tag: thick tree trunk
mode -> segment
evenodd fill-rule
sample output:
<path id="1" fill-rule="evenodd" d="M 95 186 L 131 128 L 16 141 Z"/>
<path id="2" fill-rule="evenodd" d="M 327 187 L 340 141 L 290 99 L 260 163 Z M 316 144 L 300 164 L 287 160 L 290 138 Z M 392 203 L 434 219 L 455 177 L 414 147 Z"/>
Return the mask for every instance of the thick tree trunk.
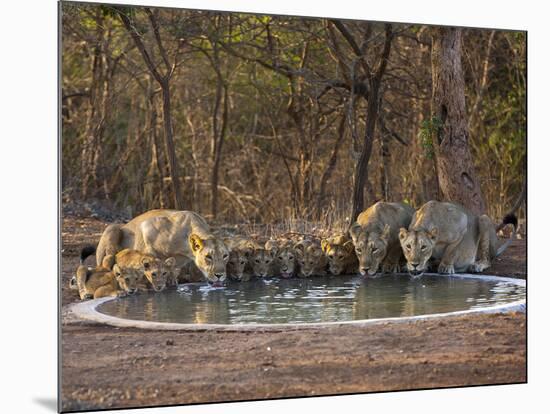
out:
<path id="1" fill-rule="evenodd" d="M 477 214 L 485 213 L 486 208 L 480 186 L 475 171 L 469 145 L 469 136 L 465 103 L 464 79 L 461 58 L 461 29 L 453 28 L 433 28 L 432 63 L 433 92 L 432 99 L 432 116 L 440 123 L 434 145 L 440 188 L 445 199 L 459 203 Z"/>

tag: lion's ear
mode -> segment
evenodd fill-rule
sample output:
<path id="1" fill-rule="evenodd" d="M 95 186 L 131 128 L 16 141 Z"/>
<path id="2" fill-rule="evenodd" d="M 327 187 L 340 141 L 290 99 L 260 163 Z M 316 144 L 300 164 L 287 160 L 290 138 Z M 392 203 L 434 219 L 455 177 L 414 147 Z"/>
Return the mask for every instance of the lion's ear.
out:
<path id="1" fill-rule="evenodd" d="M 361 225 L 358 223 L 356 222 L 350 227 L 349 232 L 349 233 L 353 240 L 356 240 L 359 236 L 362 229 Z"/>
<path id="2" fill-rule="evenodd" d="M 305 246 L 303 241 L 298 241 L 300 242 L 295 243 L 293 247 L 293 249 L 297 252 L 303 253 L 305 250 Z"/>
<path id="3" fill-rule="evenodd" d="M 121 270 L 118 264 L 115 264 L 112 269 L 113 273 L 114 271 L 115 276 L 120 276 L 121 274 Z"/>
<path id="4" fill-rule="evenodd" d="M 204 246 L 203 241 L 199 236 L 193 233 L 189 237 L 189 242 L 191 249 L 194 253 L 199 252 L 203 247 Z"/>
<path id="5" fill-rule="evenodd" d="M 143 267 L 145 270 L 149 270 L 151 266 L 151 261 L 149 257 L 143 257 L 141 261 L 141 263 Z"/>
<path id="6" fill-rule="evenodd" d="M 381 238 L 387 242 L 389 240 L 390 236 L 390 234 L 391 228 L 389 224 L 386 224 L 383 229 L 382 233 L 381 234 Z"/>
<path id="7" fill-rule="evenodd" d="M 401 227 L 399 231 L 399 238 L 401 241 L 405 239 L 407 236 L 408 232 L 406 228 Z"/>
<path id="8" fill-rule="evenodd" d="M 173 257 L 168 257 L 164 262 L 165 265 L 171 268 L 175 266 L 176 262 L 176 259 Z"/>
<path id="9" fill-rule="evenodd" d="M 355 248 L 353 242 L 351 240 L 344 243 L 343 246 L 348 254 L 349 254 L 353 253 Z"/>
<path id="10" fill-rule="evenodd" d="M 434 227 L 428 232 L 428 236 L 435 242 L 438 236 L 439 231 L 437 227 Z"/>
<path id="11" fill-rule="evenodd" d="M 322 239 L 321 244 L 321 248 L 324 253 L 327 253 L 330 247 L 330 244 L 328 240 L 326 239 Z"/>

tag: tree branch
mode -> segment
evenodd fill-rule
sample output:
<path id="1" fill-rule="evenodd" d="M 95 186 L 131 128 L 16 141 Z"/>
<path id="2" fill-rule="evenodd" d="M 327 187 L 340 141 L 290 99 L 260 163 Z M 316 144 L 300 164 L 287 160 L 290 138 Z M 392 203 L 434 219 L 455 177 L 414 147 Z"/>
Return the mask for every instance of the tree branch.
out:
<path id="1" fill-rule="evenodd" d="M 146 64 L 154 78 L 161 84 L 164 82 L 164 78 L 157 70 L 143 42 L 142 41 L 140 36 L 135 27 L 131 22 L 129 18 L 123 11 L 118 8 L 114 8 L 120 17 L 125 27 L 130 34 L 142 56 Z"/>

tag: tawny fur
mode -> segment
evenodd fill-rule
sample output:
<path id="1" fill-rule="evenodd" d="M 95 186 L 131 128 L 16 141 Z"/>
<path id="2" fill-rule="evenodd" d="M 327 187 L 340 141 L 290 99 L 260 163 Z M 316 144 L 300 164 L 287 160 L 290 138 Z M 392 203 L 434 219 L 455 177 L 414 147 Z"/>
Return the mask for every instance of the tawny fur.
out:
<path id="1" fill-rule="evenodd" d="M 116 254 L 115 259 L 115 263 L 121 268 L 126 270 L 135 272 L 138 278 L 139 290 L 145 290 L 152 289 L 159 292 L 165 288 L 174 271 L 175 264 L 175 260 L 172 256 L 164 260 L 159 259 L 149 254 L 142 253 L 136 250 L 124 249 Z"/>
<path id="2" fill-rule="evenodd" d="M 329 263 L 329 272 L 334 275 L 350 274 L 358 272 L 358 261 L 352 241 L 347 234 L 338 234 L 328 238 L 321 240 L 321 247 L 327 258 Z"/>
<path id="3" fill-rule="evenodd" d="M 499 249 L 495 228 L 489 217 L 485 215 L 477 216 L 458 204 L 445 202 L 430 201 L 415 212 L 408 230 L 404 228 L 400 229 L 399 237 L 402 248 L 407 261 L 407 267 L 410 273 L 416 276 L 432 268 L 440 273 L 451 274 L 458 272 L 481 272 L 489 267 L 493 259 L 504 251 L 508 244 L 504 243 Z M 512 225 L 517 221 L 511 220 Z M 512 238 L 516 236 L 514 231 Z"/>
<path id="4" fill-rule="evenodd" d="M 322 276 L 327 274 L 328 261 L 321 247 L 321 243 L 315 240 L 303 240 L 295 244 L 294 249 L 297 256 L 298 271 L 297 273 L 298 277 Z"/>
<path id="5" fill-rule="evenodd" d="M 356 222 L 350 227 L 350 233 L 359 262 L 360 274 L 372 276 L 378 272 L 387 273 L 399 273 L 406 262 L 402 251 L 399 239 L 399 229 L 403 227 L 409 227 L 415 209 L 404 203 L 395 203 L 377 202 L 359 215 Z"/>
<path id="6" fill-rule="evenodd" d="M 226 265 L 229 258 L 229 251 L 222 241 L 212 234 L 208 225 L 199 214 L 189 211 L 166 210 L 160 209 L 149 211 L 133 219 L 124 225 L 114 224 L 107 227 L 102 236 L 97 247 L 96 259 L 99 264 L 106 255 L 113 255 L 126 248 L 139 251 L 163 259 L 174 257 L 176 278 L 184 267 L 188 267 L 188 262 L 193 262 L 203 275 L 206 280 L 212 283 L 222 283 L 226 277 Z"/>

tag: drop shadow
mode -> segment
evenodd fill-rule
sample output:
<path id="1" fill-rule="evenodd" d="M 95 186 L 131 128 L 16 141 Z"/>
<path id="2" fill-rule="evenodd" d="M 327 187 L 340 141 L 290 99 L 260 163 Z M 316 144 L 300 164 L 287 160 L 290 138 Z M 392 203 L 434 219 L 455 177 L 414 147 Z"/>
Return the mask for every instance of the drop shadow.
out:
<path id="1" fill-rule="evenodd" d="M 40 405 L 53 412 L 57 412 L 58 408 L 57 403 L 57 399 L 55 398 L 41 397 L 37 397 L 33 398 L 33 400 L 36 404 Z"/>

